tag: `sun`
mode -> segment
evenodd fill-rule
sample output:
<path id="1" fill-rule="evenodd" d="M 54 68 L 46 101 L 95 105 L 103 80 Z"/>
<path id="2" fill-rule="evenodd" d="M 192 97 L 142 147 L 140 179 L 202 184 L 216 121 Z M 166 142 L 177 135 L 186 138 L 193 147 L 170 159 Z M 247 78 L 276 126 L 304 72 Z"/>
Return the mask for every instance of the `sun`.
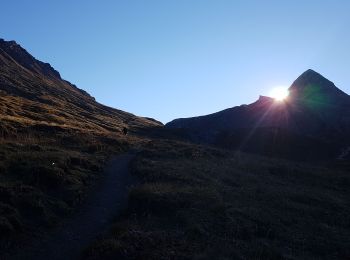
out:
<path id="1" fill-rule="evenodd" d="M 279 86 L 281 87 L 276 87 L 271 90 L 270 92 L 270 96 L 276 100 L 278 101 L 282 101 L 286 99 L 288 97 L 289 93 L 288 89 L 287 87 Z"/>

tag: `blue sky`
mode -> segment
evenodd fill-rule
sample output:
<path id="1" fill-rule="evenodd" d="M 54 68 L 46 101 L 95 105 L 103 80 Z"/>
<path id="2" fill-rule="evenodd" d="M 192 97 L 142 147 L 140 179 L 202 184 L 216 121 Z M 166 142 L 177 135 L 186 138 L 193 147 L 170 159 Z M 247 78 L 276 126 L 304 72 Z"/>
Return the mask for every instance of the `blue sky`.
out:
<path id="1" fill-rule="evenodd" d="M 49 63 L 60 72 L 63 78 L 86 90 L 101 103 L 139 115 L 153 117 L 165 123 L 175 118 L 202 115 L 256 100 L 260 94 L 266 95 L 273 87 L 291 84 L 296 77 L 308 68 L 316 70 L 332 81 L 345 92 L 350 93 L 350 1 L 343 0 L 275 1 L 176 0 L 72 1 L 63 0 L 59 1 L 19 1 L 13 0 L 1 2 L 1 39 L 15 40 L 37 58 Z"/>

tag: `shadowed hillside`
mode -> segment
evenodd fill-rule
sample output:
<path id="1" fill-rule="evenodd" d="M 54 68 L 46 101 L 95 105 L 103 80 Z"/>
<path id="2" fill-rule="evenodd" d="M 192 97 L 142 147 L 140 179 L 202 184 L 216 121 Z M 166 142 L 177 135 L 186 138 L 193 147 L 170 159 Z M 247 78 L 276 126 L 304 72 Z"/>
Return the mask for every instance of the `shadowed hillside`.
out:
<path id="1" fill-rule="evenodd" d="M 39 237 L 43 230 L 54 226 L 61 221 L 62 217 L 66 216 L 84 199 L 87 188 L 99 178 L 105 162 L 109 155 L 120 153 L 127 150 L 131 145 L 143 142 L 143 137 L 138 136 L 148 129 L 159 127 L 162 124 L 152 119 L 139 117 L 129 113 L 99 104 L 87 93 L 61 78 L 60 74 L 48 64 L 37 60 L 15 42 L 0 40 L 0 198 L 0 250 L 6 250 L 23 241 L 28 237 Z"/>
<path id="2" fill-rule="evenodd" d="M 254 103 L 231 108 L 210 115 L 183 119 L 176 119 L 166 125 L 169 128 L 182 128 L 188 132 L 189 139 L 193 141 L 212 144 L 231 149 L 240 149 L 246 151 L 290 158 L 305 159 L 334 159 L 343 147 L 347 147 L 350 142 L 350 97 L 339 89 L 331 82 L 313 70 L 307 70 L 289 88 L 290 96 L 284 101 L 278 101 L 271 98 L 262 96 Z"/>
<path id="3" fill-rule="evenodd" d="M 125 214 L 119 217 L 106 235 L 87 249 L 83 259 L 251 259 L 347 259 L 350 255 L 350 230 L 348 217 L 350 213 L 349 196 L 349 186 L 350 182 L 349 165 L 325 164 L 320 163 L 316 165 L 223 150 L 176 141 L 157 140 L 148 144 L 142 152 L 138 154 L 132 165 L 133 173 L 140 179 L 141 184 L 131 190 L 129 197 L 129 206 Z"/>
<path id="4" fill-rule="evenodd" d="M 130 169 L 137 181 L 130 191 L 128 205 L 122 215 L 118 216 L 110 230 L 99 238 L 83 252 L 82 259 L 347 259 L 349 255 L 349 189 L 350 105 L 349 96 L 319 74 L 311 70 L 306 71 L 291 85 L 289 98 L 283 103 L 262 95 L 255 103 L 232 108 L 206 116 L 187 119 L 176 119 L 163 128 L 162 124 L 153 119 L 141 117 L 99 104 L 89 94 L 66 81 L 50 65 L 37 60 L 15 42 L 0 41 L 0 256 L 28 255 L 26 249 L 33 249 L 31 242 L 36 241 L 40 248 L 52 229 L 68 218 L 86 198 L 98 180 L 105 177 L 101 173 L 110 155 L 124 153 L 132 148 L 136 155 L 127 155 L 128 160 L 133 158 Z M 81 227 L 90 235 L 88 228 L 78 216 L 71 222 L 77 236 Z M 57 235 L 42 252 L 55 248 L 63 236 Z M 115 197 L 113 183 L 107 183 L 111 190 L 105 199 L 113 205 Z M 67 241 L 62 248 L 73 249 L 77 255 L 79 250 Z M 128 173 L 127 160 L 120 165 Z M 295 162 L 294 160 L 317 160 L 318 162 Z M 249 154 L 242 151 L 264 154 L 265 156 Z M 117 174 L 112 168 L 110 174 Z M 93 219 L 98 222 L 100 217 Z"/>
<path id="5" fill-rule="evenodd" d="M 311 69 L 303 74 L 291 85 L 289 98 L 282 103 L 268 97 L 260 97 L 258 101 L 205 116 L 186 119 L 177 119 L 167 124 L 167 128 L 152 132 L 154 139 L 136 157 L 132 165 L 133 174 L 140 179 L 141 184 L 130 191 L 128 208 L 105 235 L 90 246 L 84 253 L 83 259 L 220 259 L 348 259 L 350 255 L 349 194 L 350 177 L 349 172 L 349 96 L 338 89 L 329 81 Z M 265 155 L 249 154 L 241 150 Z"/>

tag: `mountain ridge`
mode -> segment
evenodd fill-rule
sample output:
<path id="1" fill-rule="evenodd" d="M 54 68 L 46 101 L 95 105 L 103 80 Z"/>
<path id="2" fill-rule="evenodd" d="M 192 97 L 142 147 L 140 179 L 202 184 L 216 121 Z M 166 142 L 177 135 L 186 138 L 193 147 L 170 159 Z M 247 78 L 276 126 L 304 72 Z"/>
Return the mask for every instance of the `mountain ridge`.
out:
<path id="1" fill-rule="evenodd" d="M 48 77 L 59 78 L 57 79 L 62 79 L 59 72 L 52 67 L 49 63 L 45 63 L 36 59 L 19 44 L 15 41 L 5 41 L 4 39 L 0 38 L 0 49 L 8 54 L 10 58 L 11 58 L 23 66 L 27 69 L 33 72 L 35 72 L 39 74 L 43 74 Z"/>
<path id="2" fill-rule="evenodd" d="M 298 77 L 289 88 L 290 94 L 284 101 L 277 101 L 270 97 L 260 96 L 258 100 L 250 104 L 232 107 L 212 114 L 196 117 L 180 119 L 176 119 L 166 124 L 166 128 L 180 128 L 187 132 L 191 140 L 215 145 L 219 144 L 234 149 L 241 148 L 244 140 L 251 139 L 248 150 L 255 150 L 256 146 L 260 145 L 259 151 L 264 152 L 264 146 L 274 145 L 270 141 L 280 138 L 280 142 L 289 140 L 308 139 L 310 143 L 320 142 L 316 146 L 324 146 L 325 154 L 332 149 L 328 146 L 338 146 L 331 150 L 339 150 L 342 138 L 347 142 L 349 138 L 350 128 L 350 96 L 336 87 L 334 83 L 325 78 L 320 74 L 310 69 Z M 296 145 L 290 142 L 288 149 Z M 314 146 L 308 149 L 315 149 Z"/>
<path id="3" fill-rule="evenodd" d="M 60 74 L 49 64 L 39 61 L 18 44 L 14 41 L 6 41 L 1 38 L 0 43 L 0 117 L 2 121 L 0 128 L 4 132 L 10 133 L 13 129 L 19 128 L 20 132 L 29 130 L 34 125 L 45 125 L 44 129 L 56 127 L 63 129 L 74 129 L 81 132 L 88 131 L 98 133 L 106 133 L 111 132 L 122 133 L 122 128 L 138 129 L 150 127 L 156 127 L 162 125 L 160 122 L 143 117 L 139 117 L 127 112 L 105 106 L 97 102 L 90 94 L 67 81 L 61 78 Z"/>

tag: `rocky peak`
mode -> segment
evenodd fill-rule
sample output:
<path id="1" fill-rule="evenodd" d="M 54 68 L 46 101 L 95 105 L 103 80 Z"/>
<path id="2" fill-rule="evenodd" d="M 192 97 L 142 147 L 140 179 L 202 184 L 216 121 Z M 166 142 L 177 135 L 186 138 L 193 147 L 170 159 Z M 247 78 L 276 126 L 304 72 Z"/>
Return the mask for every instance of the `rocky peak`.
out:
<path id="1" fill-rule="evenodd" d="M 262 106 L 271 105 L 274 101 L 274 99 L 270 97 L 262 95 L 260 95 L 258 100 L 257 100 L 251 104 L 249 105 L 256 106 Z"/>
<path id="2" fill-rule="evenodd" d="M 292 93 L 295 90 L 299 90 L 304 89 L 309 86 L 312 85 L 316 85 L 320 88 L 324 90 L 332 91 L 336 91 L 336 92 L 345 94 L 345 93 L 336 87 L 335 84 L 324 77 L 320 74 L 311 69 L 308 69 L 308 70 L 301 74 L 293 83 L 289 89 Z"/>
<path id="3" fill-rule="evenodd" d="M 324 77 L 320 74 L 311 69 L 308 69 L 308 70 L 301 74 L 293 83 L 290 88 L 292 89 L 295 88 L 303 88 L 308 85 L 311 84 L 317 84 L 326 87 L 335 87 L 334 83 L 330 81 Z"/>
<path id="4" fill-rule="evenodd" d="M 0 39 L 0 55 L 3 54 L 7 55 L 17 63 L 24 68 L 34 73 L 39 74 L 46 77 L 52 78 L 61 79 L 60 75 L 49 63 L 45 63 L 40 61 L 36 59 L 31 55 L 15 41 L 5 41 L 4 39 Z"/>
<path id="5" fill-rule="evenodd" d="M 258 101 L 263 102 L 269 102 L 273 101 L 273 98 L 266 96 L 260 95 Z"/>
<path id="6" fill-rule="evenodd" d="M 309 69 L 301 74 L 293 83 L 289 89 L 290 95 L 290 99 L 319 102 L 328 103 L 329 105 L 344 101 L 349 102 L 349 96 L 345 93 L 336 87 L 335 84 L 324 77 L 320 74 L 311 69 Z"/>

